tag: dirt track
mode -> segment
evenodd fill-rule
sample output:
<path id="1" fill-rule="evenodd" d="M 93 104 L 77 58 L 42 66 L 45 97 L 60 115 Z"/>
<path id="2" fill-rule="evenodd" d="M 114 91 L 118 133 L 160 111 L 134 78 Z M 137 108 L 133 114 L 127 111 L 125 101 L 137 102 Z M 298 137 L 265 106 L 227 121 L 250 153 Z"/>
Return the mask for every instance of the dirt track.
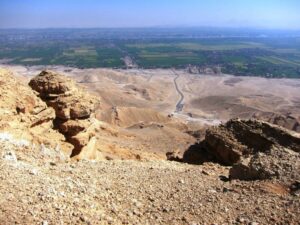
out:
<path id="1" fill-rule="evenodd" d="M 173 72 L 176 76 L 174 79 L 174 83 L 176 90 L 180 96 L 180 100 L 178 101 L 176 105 L 176 109 L 175 112 L 177 112 L 177 113 L 182 111 L 184 106 L 183 101 L 184 103 L 184 95 L 181 91 L 178 86 L 177 81 L 180 76 L 175 70 L 172 70 Z"/>

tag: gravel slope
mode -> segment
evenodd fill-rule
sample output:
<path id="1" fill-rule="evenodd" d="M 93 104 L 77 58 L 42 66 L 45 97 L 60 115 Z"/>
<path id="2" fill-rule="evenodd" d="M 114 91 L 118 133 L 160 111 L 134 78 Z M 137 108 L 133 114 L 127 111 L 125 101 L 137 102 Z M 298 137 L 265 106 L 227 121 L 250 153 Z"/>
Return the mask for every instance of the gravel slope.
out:
<path id="1" fill-rule="evenodd" d="M 48 149 L 42 146 L 32 146 L 24 142 L 0 138 L 0 224 L 142 224 L 282 224 L 297 224 L 300 220 L 300 203 L 299 196 L 290 194 L 286 188 L 275 181 L 265 182 L 245 182 L 237 181 L 225 182 L 220 179 L 221 175 L 228 176 L 228 168 L 212 164 L 207 164 L 200 166 L 195 166 L 164 161 L 139 162 L 135 161 L 117 161 L 95 162 L 90 161 L 72 162 L 66 159 L 59 153 L 59 149 L 55 150 Z"/>

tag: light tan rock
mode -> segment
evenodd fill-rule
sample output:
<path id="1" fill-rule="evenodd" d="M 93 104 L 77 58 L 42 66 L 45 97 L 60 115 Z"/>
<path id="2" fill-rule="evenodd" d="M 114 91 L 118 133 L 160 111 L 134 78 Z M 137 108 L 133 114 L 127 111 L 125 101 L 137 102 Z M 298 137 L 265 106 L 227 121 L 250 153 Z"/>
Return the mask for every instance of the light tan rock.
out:
<path id="1" fill-rule="evenodd" d="M 34 90 L 38 92 L 40 96 L 48 105 L 54 108 L 57 117 L 64 120 L 75 119 L 82 119 L 89 118 L 98 106 L 99 102 L 96 97 L 89 94 L 74 84 L 76 83 L 70 79 L 57 73 L 50 71 L 42 71 L 39 75 L 32 79 L 29 84 Z"/>
<path id="2" fill-rule="evenodd" d="M 92 137 L 87 144 L 83 147 L 78 155 L 73 158 L 80 160 L 84 159 L 91 160 L 105 160 L 105 159 L 101 153 L 101 152 L 97 150 L 97 139 L 96 137 Z"/>
<path id="3" fill-rule="evenodd" d="M 49 108 L 46 103 L 42 101 L 30 87 L 17 80 L 15 76 L 9 71 L 4 69 L 0 69 L 0 132 L 7 132 L 11 134 L 16 138 L 21 138 L 29 141 L 35 143 L 48 145 L 54 148 L 55 146 L 60 145 L 65 152 L 69 152 L 70 146 L 65 141 L 65 137 L 61 134 L 53 129 L 53 121 L 55 118 L 55 112 L 53 108 Z"/>
<path id="4" fill-rule="evenodd" d="M 96 107 L 98 107 L 99 102 L 96 97 L 89 94 L 76 85 L 74 81 L 58 73 L 50 71 L 42 71 L 39 75 L 32 79 L 29 84 L 34 90 L 38 92 L 40 97 L 47 103 L 47 105 L 52 107 L 55 111 L 59 131 L 66 136 L 67 140 L 74 146 L 71 156 L 78 156 L 84 148 L 84 151 L 91 148 L 92 144 L 89 144 L 91 139 L 95 136 L 94 128 L 91 127 L 93 123 L 89 118 L 93 117 Z"/>

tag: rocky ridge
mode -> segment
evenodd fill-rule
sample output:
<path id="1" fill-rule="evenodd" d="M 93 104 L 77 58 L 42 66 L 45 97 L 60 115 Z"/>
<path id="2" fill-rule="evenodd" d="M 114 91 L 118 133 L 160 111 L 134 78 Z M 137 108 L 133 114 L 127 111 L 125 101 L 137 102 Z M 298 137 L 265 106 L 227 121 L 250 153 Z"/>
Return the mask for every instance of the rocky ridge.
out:
<path id="1" fill-rule="evenodd" d="M 104 111 L 99 104 L 101 97 L 90 94 L 68 77 L 52 71 L 43 71 L 29 82 L 29 86 L 18 81 L 11 72 L 7 71 L 7 73 L 2 73 L 3 87 L 7 86 L 10 91 L 6 92 L 2 89 L 4 98 L 1 99 L 4 105 L 2 110 L 6 109 L 11 115 L 6 119 L 1 122 L 8 121 L 3 126 L 3 130 L 8 131 L 14 127 L 16 128 L 10 132 L 18 137 L 18 133 L 22 134 L 26 140 L 25 134 L 34 131 L 36 138 L 32 137 L 28 137 L 29 142 L 38 140 L 37 135 L 41 139 L 39 142 L 51 147 L 58 145 L 70 156 L 75 159 L 94 159 L 98 160 L 125 159 L 145 160 L 156 159 L 165 159 L 165 152 L 160 153 L 161 146 L 157 146 L 158 143 L 169 149 L 179 145 L 183 151 L 188 144 L 193 142 L 193 137 L 182 132 L 183 125 L 175 121 L 148 109 L 129 108 L 120 111 L 124 112 L 120 118 L 122 124 L 115 124 L 110 120 L 102 120 L 98 115 Z M 31 103 L 27 100 L 33 98 L 43 107 L 40 115 L 33 115 L 29 113 L 22 113 L 22 106 L 10 105 L 12 102 L 23 101 L 23 105 L 29 107 Z M 47 123 L 42 122 L 39 117 L 46 117 L 48 114 Z M 14 111 L 18 111 L 22 119 L 14 120 L 20 117 L 15 115 Z M 126 116 L 135 115 L 133 119 L 127 121 Z M 33 126 L 30 130 L 31 123 L 21 121 L 30 121 L 34 119 Z M 14 90 L 14 86 L 18 86 L 22 93 Z M 177 139 L 178 143 L 173 142 L 170 137 Z M 158 120 L 158 122 L 151 122 L 151 120 Z M 46 130 L 41 128 L 47 125 Z M 128 129 L 121 126 L 130 126 Z M 8 102 L 8 107 L 6 108 L 6 102 Z"/>
<path id="2" fill-rule="evenodd" d="M 225 124 L 215 127 L 209 128 L 206 132 L 205 139 L 201 142 L 193 146 L 185 153 L 182 160 L 186 162 L 197 163 L 202 163 L 206 161 L 213 161 L 224 165 L 231 166 L 230 175 L 231 179 L 251 180 L 262 179 L 278 179 L 285 183 L 290 184 L 294 182 L 298 182 L 300 179 L 299 173 L 300 169 L 300 134 L 266 122 L 255 120 L 243 120 L 235 119 L 229 121 Z"/>

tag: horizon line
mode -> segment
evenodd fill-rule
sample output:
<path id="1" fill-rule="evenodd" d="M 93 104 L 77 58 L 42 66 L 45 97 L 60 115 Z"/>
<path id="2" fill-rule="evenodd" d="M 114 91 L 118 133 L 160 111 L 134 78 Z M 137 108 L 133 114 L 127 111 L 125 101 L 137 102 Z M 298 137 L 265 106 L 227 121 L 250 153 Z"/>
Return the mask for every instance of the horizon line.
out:
<path id="1" fill-rule="evenodd" d="M 260 27 L 248 26 L 242 27 L 244 26 L 238 27 L 234 26 L 182 26 L 178 25 L 180 26 L 122 26 L 102 27 L 75 27 L 70 26 L 66 27 L 0 27 L 0 30 L 33 30 L 54 29 L 154 29 L 180 29 L 194 28 L 218 29 L 241 29 L 260 30 L 275 30 L 296 31 L 300 31 L 300 27 L 298 28 L 282 28 Z"/>

